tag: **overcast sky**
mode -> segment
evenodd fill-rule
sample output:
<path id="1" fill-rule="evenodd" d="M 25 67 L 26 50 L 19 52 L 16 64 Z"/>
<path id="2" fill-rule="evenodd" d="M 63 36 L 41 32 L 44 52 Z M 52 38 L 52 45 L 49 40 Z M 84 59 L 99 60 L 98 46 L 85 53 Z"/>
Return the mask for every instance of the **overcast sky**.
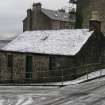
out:
<path id="1" fill-rule="evenodd" d="M 26 10 L 29 8 L 31 8 L 33 2 L 38 2 L 38 1 L 42 3 L 42 7 L 50 9 L 58 9 L 62 7 L 67 6 L 68 0 L 0 0 L 0 36 L 2 35 L 9 34 L 7 35 L 12 35 L 22 33 L 22 20 L 25 18 L 26 14 Z"/>

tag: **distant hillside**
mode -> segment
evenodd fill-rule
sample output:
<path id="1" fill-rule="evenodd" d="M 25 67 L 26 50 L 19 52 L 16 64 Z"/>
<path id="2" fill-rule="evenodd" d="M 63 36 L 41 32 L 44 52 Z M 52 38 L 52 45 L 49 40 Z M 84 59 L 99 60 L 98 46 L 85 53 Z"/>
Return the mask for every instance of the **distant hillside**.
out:
<path id="1" fill-rule="evenodd" d="M 11 41 L 16 38 L 16 35 L 14 34 L 0 34 L 0 49 L 6 45 Z"/>

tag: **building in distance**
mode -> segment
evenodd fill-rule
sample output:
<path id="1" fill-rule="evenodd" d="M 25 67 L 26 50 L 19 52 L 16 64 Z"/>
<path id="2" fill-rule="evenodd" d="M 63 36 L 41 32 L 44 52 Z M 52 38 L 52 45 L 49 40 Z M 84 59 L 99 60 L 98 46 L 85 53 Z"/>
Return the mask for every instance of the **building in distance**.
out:
<path id="1" fill-rule="evenodd" d="M 75 27 L 75 13 L 71 12 L 72 13 L 66 13 L 65 10 L 61 9 L 56 11 L 55 10 L 51 10 L 42 8 L 42 7 L 41 3 L 35 3 L 34 2 L 33 7 L 32 9 L 28 9 L 27 12 L 27 16 L 23 21 L 23 31 L 41 30 L 45 30 L 60 29 L 70 29 Z"/>

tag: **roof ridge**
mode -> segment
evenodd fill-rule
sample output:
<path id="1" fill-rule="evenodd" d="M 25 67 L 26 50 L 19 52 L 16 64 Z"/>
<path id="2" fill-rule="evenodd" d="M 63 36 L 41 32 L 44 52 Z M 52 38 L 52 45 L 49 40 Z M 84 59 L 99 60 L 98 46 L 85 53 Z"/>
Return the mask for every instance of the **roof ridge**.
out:
<path id="1" fill-rule="evenodd" d="M 46 10 L 53 11 L 57 12 L 58 10 L 47 9 L 45 8 L 41 8 L 42 10 Z"/>

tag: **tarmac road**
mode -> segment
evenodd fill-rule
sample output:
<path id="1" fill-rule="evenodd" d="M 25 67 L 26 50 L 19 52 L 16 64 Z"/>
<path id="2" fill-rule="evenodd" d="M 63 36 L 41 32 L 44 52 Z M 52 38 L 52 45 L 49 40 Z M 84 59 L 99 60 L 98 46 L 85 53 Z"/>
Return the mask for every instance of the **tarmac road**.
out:
<path id="1" fill-rule="evenodd" d="M 74 85 L 70 85 L 62 88 L 55 87 L 51 87 L 27 86 L 0 86 L 0 105 L 105 105 L 105 77 L 98 79 L 90 81 L 90 82 L 83 83 Z"/>

